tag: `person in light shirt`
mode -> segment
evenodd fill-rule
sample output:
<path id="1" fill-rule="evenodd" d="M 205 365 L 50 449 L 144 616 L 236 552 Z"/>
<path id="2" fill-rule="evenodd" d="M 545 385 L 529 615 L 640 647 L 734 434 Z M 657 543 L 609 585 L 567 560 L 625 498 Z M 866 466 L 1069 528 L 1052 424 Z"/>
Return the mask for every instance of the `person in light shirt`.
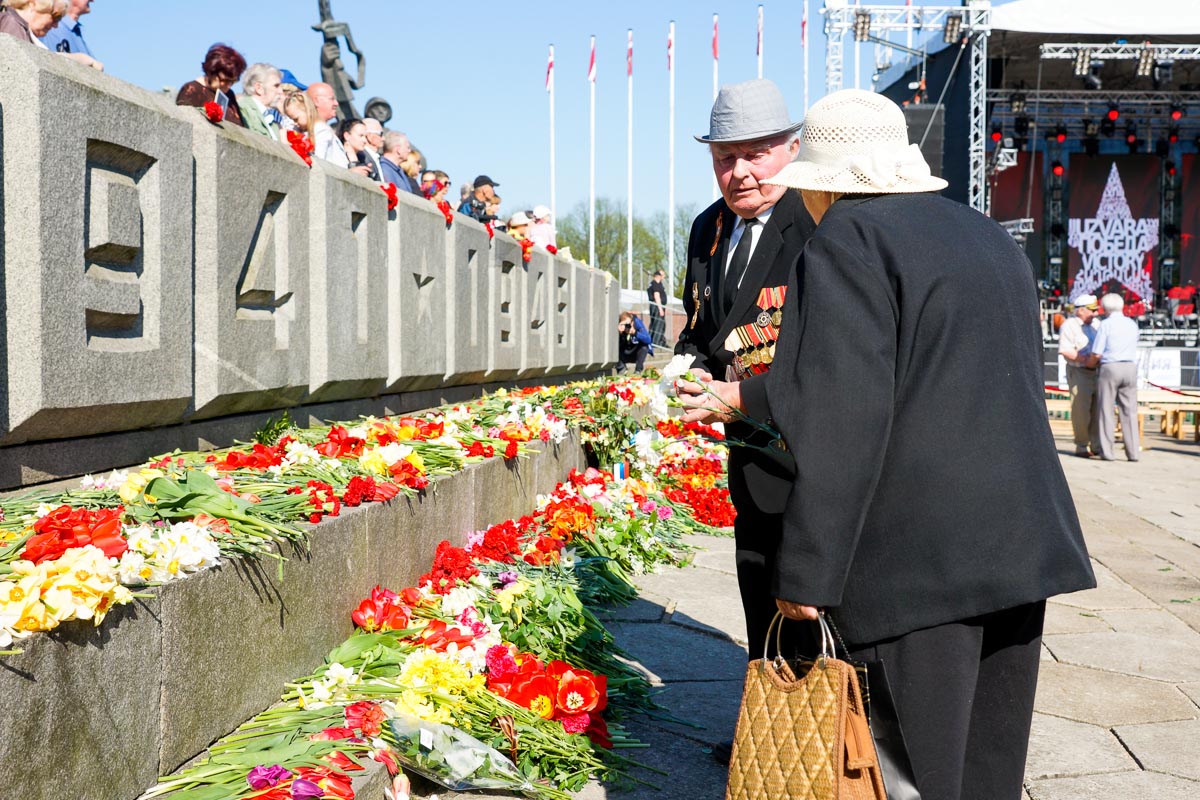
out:
<path id="1" fill-rule="evenodd" d="M 1066 373 L 1070 394 L 1071 407 L 1070 411 L 1075 445 L 1075 455 L 1085 458 L 1100 454 L 1099 431 L 1099 418 L 1095 411 L 1095 400 L 1097 380 L 1097 368 L 1088 364 L 1092 351 L 1093 342 L 1099 329 L 1098 306 L 1097 297 L 1085 293 L 1074 300 L 1074 315 L 1063 323 L 1059 333 L 1059 354 L 1067 361 Z"/>
<path id="2" fill-rule="evenodd" d="M 1102 298 L 1101 304 L 1107 314 L 1097 333 L 1088 362 L 1091 366 L 1098 366 L 1097 393 L 1096 401 L 1099 409 L 1101 457 L 1106 461 L 1113 461 L 1116 417 L 1114 406 L 1119 407 L 1126 458 L 1135 463 L 1140 457 L 1137 418 L 1137 353 L 1138 327 L 1134 321 L 1123 314 L 1124 302 L 1120 295 L 1111 292 Z"/>

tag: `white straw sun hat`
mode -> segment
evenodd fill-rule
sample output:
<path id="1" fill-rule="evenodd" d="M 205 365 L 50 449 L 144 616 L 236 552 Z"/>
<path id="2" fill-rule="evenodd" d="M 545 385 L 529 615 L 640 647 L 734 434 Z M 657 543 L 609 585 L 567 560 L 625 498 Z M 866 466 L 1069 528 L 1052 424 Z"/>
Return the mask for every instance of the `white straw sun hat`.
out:
<path id="1" fill-rule="evenodd" d="M 930 168 L 916 144 L 909 144 L 906 120 L 900 107 L 886 97 L 869 91 L 849 89 L 831 94 L 814 104 L 806 114 L 801 132 L 801 143 L 797 158 L 765 183 L 800 189 L 858 194 L 905 193 L 938 191 L 947 187 L 946 180 L 932 176 Z"/>

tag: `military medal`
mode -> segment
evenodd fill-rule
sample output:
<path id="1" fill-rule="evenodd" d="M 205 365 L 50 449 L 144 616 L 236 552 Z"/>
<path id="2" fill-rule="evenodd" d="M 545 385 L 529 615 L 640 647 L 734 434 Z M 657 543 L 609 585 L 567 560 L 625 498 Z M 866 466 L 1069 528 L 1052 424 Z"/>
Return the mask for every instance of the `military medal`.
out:
<path id="1" fill-rule="evenodd" d="M 758 314 L 756 322 L 760 328 L 766 328 L 772 324 L 772 316 L 767 311 L 763 311 Z"/>
<path id="2" fill-rule="evenodd" d="M 711 286 L 706 286 L 704 292 L 704 297 L 706 301 L 709 301 L 711 297 Z"/>
<path id="3" fill-rule="evenodd" d="M 780 327 L 782 319 L 782 314 L 781 310 L 775 310 L 771 315 L 770 319 L 772 324 L 776 327 Z"/>
<path id="4" fill-rule="evenodd" d="M 716 234 L 712 245 L 710 249 L 710 257 L 714 255 L 717 251 L 723 226 L 723 215 L 719 214 L 716 221 Z"/>
<path id="5" fill-rule="evenodd" d="M 699 289 L 697 284 L 693 284 L 692 290 L 693 310 L 689 325 L 689 329 L 694 329 L 699 315 Z"/>

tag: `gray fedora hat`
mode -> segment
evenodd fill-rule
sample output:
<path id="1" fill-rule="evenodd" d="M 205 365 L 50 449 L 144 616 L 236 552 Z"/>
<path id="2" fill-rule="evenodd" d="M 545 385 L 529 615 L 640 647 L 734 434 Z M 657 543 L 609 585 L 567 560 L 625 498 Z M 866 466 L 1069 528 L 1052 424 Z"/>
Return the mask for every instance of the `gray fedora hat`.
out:
<path id="1" fill-rule="evenodd" d="M 705 144 L 743 142 L 773 137 L 798 130 L 803 123 L 791 122 L 783 95 L 775 83 L 766 79 L 755 79 L 745 82 L 722 86 L 713 105 L 710 117 L 710 130 L 707 135 L 693 137 L 698 141 Z"/>

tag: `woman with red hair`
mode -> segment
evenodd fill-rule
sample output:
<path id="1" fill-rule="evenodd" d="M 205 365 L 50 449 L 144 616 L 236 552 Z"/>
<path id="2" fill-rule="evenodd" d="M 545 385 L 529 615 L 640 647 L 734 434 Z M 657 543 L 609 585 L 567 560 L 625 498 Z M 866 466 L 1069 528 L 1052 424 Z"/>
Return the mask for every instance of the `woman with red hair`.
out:
<path id="1" fill-rule="evenodd" d="M 225 97 L 224 110 L 224 119 L 234 124 L 246 127 L 231 91 L 232 87 L 241 77 L 246 68 L 246 62 L 243 56 L 231 47 L 218 43 L 209 48 L 202 66 L 203 74 L 200 79 L 188 82 L 179 91 L 176 98 L 176 105 L 202 107 L 209 102 L 218 102 L 218 92 Z"/>

